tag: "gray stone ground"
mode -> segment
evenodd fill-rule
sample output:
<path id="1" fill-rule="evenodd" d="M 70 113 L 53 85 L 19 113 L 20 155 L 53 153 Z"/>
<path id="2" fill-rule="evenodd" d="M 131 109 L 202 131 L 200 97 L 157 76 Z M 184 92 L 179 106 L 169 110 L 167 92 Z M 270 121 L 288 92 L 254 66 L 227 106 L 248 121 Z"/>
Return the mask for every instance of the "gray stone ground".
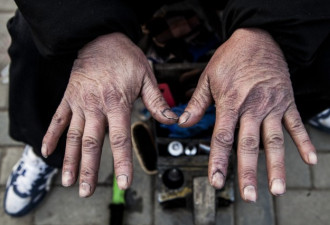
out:
<path id="1" fill-rule="evenodd" d="M 306 126 L 318 151 L 319 161 L 318 165 L 314 167 L 309 167 L 302 162 L 291 139 L 286 134 L 287 193 L 280 197 L 273 197 L 269 195 L 266 177 L 265 159 L 264 155 L 260 153 L 259 174 L 259 198 L 256 204 L 243 203 L 236 191 L 236 202 L 228 208 L 222 208 L 217 211 L 217 224 L 232 225 L 299 225 L 307 224 L 320 225 L 330 224 L 330 140 L 328 135 Z M 60 174 L 53 184 L 53 190 L 46 198 L 40 206 L 30 214 L 21 218 L 12 218 L 4 214 L 2 203 L 6 180 L 13 166 L 19 158 L 24 144 L 11 140 L 8 134 L 8 84 L 0 84 L 0 202 L 0 225 L 65 225 L 92 225 L 107 224 L 109 217 L 108 205 L 111 199 L 112 187 L 112 159 L 108 139 L 104 146 L 99 179 L 99 185 L 93 197 L 86 199 L 79 198 L 77 185 L 71 188 L 65 188 L 60 185 Z M 130 208 L 126 210 L 125 225 L 155 225 L 192 224 L 192 213 L 184 209 L 169 211 L 164 210 L 157 204 L 153 187 L 155 183 L 155 178 L 145 175 L 138 165 L 136 158 L 134 158 L 135 166 L 135 178 L 132 186 L 129 191 L 130 201 Z M 7 48 L 10 42 L 5 23 L 13 14 L 16 7 L 13 1 L 7 0 L 0 0 L 0 69 L 9 63 L 9 59 L 7 55 Z"/>

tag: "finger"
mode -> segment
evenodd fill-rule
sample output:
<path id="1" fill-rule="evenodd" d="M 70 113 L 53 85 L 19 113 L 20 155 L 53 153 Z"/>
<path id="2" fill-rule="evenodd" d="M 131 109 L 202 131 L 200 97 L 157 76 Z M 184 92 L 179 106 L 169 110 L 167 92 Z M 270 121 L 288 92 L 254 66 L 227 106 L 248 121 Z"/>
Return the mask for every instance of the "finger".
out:
<path id="1" fill-rule="evenodd" d="M 264 120 L 262 126 L 262 132 L 263 140 L 266 156 L 267 166 L 269 185 L 269 189 L 273 195 L 281 195 L 285 193 L 286 185 L 285 170 L 284 153 L 284 137 L 282 129 L 282 125 L 281 120 L 278 116 L 270 114 Z"/>
<path id="2" fill-rule="evenodd" d="M 217 107 L 216 120 L 212 137 L 211 144 L 211 150 L 209 160 L 209 169 L 208 173 L 209 177 L 209 181 L 211 185 L 218 189 L 222 188 L 225 182 L 226 177 L 227 173 L 228 162 L 234 140 L 234 133 L 238 117 L 239 116 L 231 111 L 226 111 L 222 110 Z"/>
<path id="3" fill-rule="evenodd" d="M 56 147 L 59 139 L 69 124 L 70 122 L 72 113 L 70 107 L 67 102 L 67 101 L 63 99 L 56 111 L 53 117 L 46 133 L 43 139 L 42 143 L 42 147 L 41 151 L 43 156 L 47 159 L 48 155 L 52 154 Z"/>
<path id="4" fill-rule="evenodd" d="M 302 121 L 296 106 L 290 106 L 284 115 L 283 119 L 286 130 L 288 131 L 299 151 L 302 158 L 306 163 L 311 164 L 317 164 L 317 157 L 315 148 L 312 143 Z"/>
<path id="5" fill-rule="evenodd" d="M 212 102 L 212 97 L 211 92 L 209 87 L 209 83 L 206 75 L 202 75 L 194 92 L 186 108 L 184 113 L 180 116 L 178 123 L 181 127 L 188 127 L 193 125 L 197 123 L 203 116 L 208 107 Z"/>
<path id="6" fill-rule="evenodd" d="M 78 176 L 78 172 L 81 155 L 82 138 L 84 129 L 85 121 L 83 117 L 77 113 L 73 113 L 71 123 L 67 134 L 65 154 L 64 156 L 62 174 L 62 185 L 68 187 L 75 183 Z"/>
<path id="7" fill-rule="evenodd" d="M 157 120 L 159 122 L 165 124 L 173 124 L 177 122 L 178 118 L 178 116 L 173 112 L 171 110 L 169 106 L 160 91 L 157 85 L 156 79 L 155 79 L 154 75 L 150 75 L 152 76 L 147 76 L 145 77 L 141 92 L 141 97 L 146 107 L 150 112 L 153 118 Z"/>
<path id="8" fill-rule="evenodd" d="M 118 186 L 121 190 L 127 189 L 131 184 L 133 176 L 132 155 L 131 133 L 130 128 L 130 110 L 124 110 L 122 111 L 114 110 L 108 114 L 108 115 L 110 142 L 114 160 L 114 168 L 117 180 Z"/>
<path id="9" fill-rule="evenodd" d="M 238 180 L 241 194 L 242 198 L 246 201 L 252 202 L 256 202 L 257 196 L 257 165 L 259 149 L 260 131 L 260 122 L 254 118 L 249 116 L 242 116 L 240 122 L 240 127 L 238 141 L 237 157 L 238 163 Z"/>
<path id="10" fill-rule="evenodd" d="M 81 158 L 80 179 L 80 184 L 79 193 L 80 197 L 87 197 L 91 196 L 94 192 L 96 187 L 98 176 L 99 167 L 102 148 L 105 132 L 105 118 L 101 114 L 97 117 L 95 116 L 91 116 L 87 114 L 82 142 L 82 154 Z"/>

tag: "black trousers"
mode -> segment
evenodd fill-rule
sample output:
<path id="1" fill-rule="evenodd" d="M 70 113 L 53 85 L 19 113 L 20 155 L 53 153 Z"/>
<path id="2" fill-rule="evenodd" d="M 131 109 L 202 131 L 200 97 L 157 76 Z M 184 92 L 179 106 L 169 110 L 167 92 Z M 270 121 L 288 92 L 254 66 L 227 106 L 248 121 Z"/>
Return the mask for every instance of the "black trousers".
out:
<path id="1" fill-rule="evenodd" d="M 37 155 L 41 156 L 41 142 L 53 115 L 62 98 L 68 82 L 70 73 L 74 59 L 74 56 L 61 57 L 50 59 L 42 57 L 35 46 L 30 30 L 26 22 L 19 12 L 7 24 L 12 40 L 11 46 L 8 51 L 11 59 L 10 72 L 9 106 L 10 126 L 10 136 L 15 140 L 29 144 L 33 147 Z M 327 40 L 323 45 L 316 57 L 314 64 L 307 68 L 299 69 L 295 69 L 291 75 L 297 106 L 304 121 L 326 108 L 330 107 L 330 36 Z M 65 143 L 66 135 L 64 134 L 60 140 L 55 152 L 44 161 L 48 164 L 55 167 L 61 167 L 62 165 L 65 148 Z"/>

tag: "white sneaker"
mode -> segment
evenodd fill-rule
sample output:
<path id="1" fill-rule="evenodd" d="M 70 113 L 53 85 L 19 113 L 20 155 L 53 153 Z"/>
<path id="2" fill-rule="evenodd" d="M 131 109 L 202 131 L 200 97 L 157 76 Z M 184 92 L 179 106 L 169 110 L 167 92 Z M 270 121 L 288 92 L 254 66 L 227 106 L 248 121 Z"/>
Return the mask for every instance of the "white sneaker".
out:
<path id="1" fill-rule="evenodd" d="M 52 179 L 58 171 L 58 169 L 49 166 L 39 157 L 34 153 L 32 147 L 27 144 L 20 160 L 16 164 L 13 168 L 12 172 L 7 181 L 6 190 L 4 198 L 4 209 L 6 213 L 10 215 L 15 217 L 24 216 L 38 205 L 45 196 L 50 189 Z"/>

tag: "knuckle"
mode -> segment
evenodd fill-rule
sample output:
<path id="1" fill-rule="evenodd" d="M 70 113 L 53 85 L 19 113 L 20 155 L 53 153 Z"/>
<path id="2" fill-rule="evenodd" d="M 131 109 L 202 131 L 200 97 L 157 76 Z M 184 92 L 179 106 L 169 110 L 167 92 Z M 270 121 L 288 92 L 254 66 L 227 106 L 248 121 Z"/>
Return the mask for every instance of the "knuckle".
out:
<path id="1" fill-rule="evenodd" d="M 224 156 L 213 156 L 210 158 L 212 166 L 218 168 L 227 168 L 228 166 L 228 158 Z"/>
<path id="2" fill-rule="evenodd" d="M 87 112 L 95 114 L 99 117 L 103 109 L 102 105 L 100 101 L 100 99 L 98 95 L 92 92 L 87 92 L 89 93 L 85 93 L 83 97 L 84 103 L 84 110 Z"/>
<path id="3" fill-rule="evenodd" d="M 243 169 L 245 170 L 241 172 L 241 174 L 240 178 L 245 180 L 246 181 L 255 181 L 256 179 L 256 170 L 251 168 L 247 168 L 249 169 Z"/>
<path id="4" fill-rule="evenodd" d="M 79 144 L 81 142 L 82 136 L 82 132 L 77 129 L 69 129 L 67 135 L 67 143 L 72 144 Z"/>
<path id="5" fill-rule="evenodd" d="M 110 137 L 111 143 L 113 148 L 116 149 L 122 149 L 126 147 L 130 142 L 130 135 L 123 131 L 113 131 L 115 132 L 111 132 Z"/>
<path id="6" fill-rule="evenodd" d="M 271 170 L 274 171 L 285 171 L 285 163 L 280 161 L 276 162 L 271 165 Z"/>
<path id="7" fill-rule="evenodd" d="M 62 125 L 64 124 L 65 119 L 62 114 L 61 114 L 58 112 L 56 112 L 53 116 L 52 121 L 55 126 Z"/>
<path id="8" fill-rule="evenodd" d="M 122 110 L 126 110 L 132 107 L 132 104 L 126 96 L 124 92 L 123 94 L 117 87 L 111 87 L 111 88 L 103 90 L 102 94 L 103 98 L 103 102 L 106 112 L 114 112 L 118 111 L 119 112 Z"/>
<path id="9" fill-rule="evenodd" d="M 284 140 L 283 135 L 282 135 L 278 133 L 273 133 L 266 137 L 265 144 L 270 148 L 276 149 L 281 148 L 284 144 Z"/>
<path id="10" fill-rule="evenodd" d="M 73 166 L 77 164 L 77 159 L 76 161 L 75 157 L 71 156 L 65 156 L 63 160 L 63 167 L 68 167 Z"/>
<path id="11" fill-rule="evenodd" d="M 239 150 L 241 154 L 246 155 L 257 155 L 259 150 L 259 141 L 257 137 L 251 136 L 247 136 L 249 137 L 243 137 L 239 142 Z"/>
<path id="12" fill-rule="evenodd" d="M 224 129 L 221 129 L 216 132 L 214 137 L 217 145 L 226 149 L 230 149 L 231 148 L 234 141 L 234 137 L 232 133 L 228 130 Z"/>
<path id="13" fill-rule="evenodd" d="M 80 174 L 82 176 L 85 178 L 95 178 L 98 174 L 98 170 L 89 166 L 86 166 L 82 168 Z"/>
<path id="14" fill-rule="evenodd" d="M 99 143 L 99 141 L 95 138 L 91 136 L 85 136 L 83 139 L 82 144 L 82 148 L 84 153 L 86 153 L 91 154 L 96 153 L 100 146 Z"/>
<path id="15" fill-rule="evenodd" d="M 300 133 L 304 128 L 303 124 L 300 118 L 297 118 L 293 120 L 289 125 L 291 129 L 295 132 Z"/>
<path id="16" fill-rule="evenodd" d="M 105 107 L 109 110 L 109 107 L 116 102 L 118 102 L 120 100 L 119 96 L 115 90 L 111 90 L 105 89 L 102 94 Z"/>
<path id="17" fill-rule="evenodd" d="M 207 105 L 208 104 L 208 100 L 206 95 L 197 95 L 199 96 L 193 95 L 190 101 L 192 105 L 193 105 L 197 108 L 204 108 L 206 104 Z"/>
<path id="18" fill-rule="evenodd" d="M 150 107 L 148 108 L 150 108 L 150 112 L 152 116 L 153 117 L 155 118 L 159 113 L 159 108 L 165 108 L 169 107 L 167 106 L 165 101 L 162 96 L 160 96 L 156 95 L 156 96 L 151 98 L 147 98 L 146 101 L 149 102 Z"/>
<path id="19" fill-rule="evenodd" d="M 98 105 L 99 105 L 100 100 L 98 95 L 93 92 L 86 92 L 83 96 L 83 98 L 87 104 Z"/>
<path id="20" fill-rule="evenodd" d="M 120 170 L 125 169 L 132 168 L 132 162 L 129 160 L 117 160 L 116 162 L 115 160 L 114 166 L 115 170 Z"/>
<path id="21" fill-rule="evenodd" d="M 301 143 L 304 144 L 311 145 L 312 143 L 308 136 L 304 139 L 303 139 Z"/>
<path id="22" fill-rule="evenodd" d="M 150 95 L 149 97 L 146 97 L 146 100 L 149 101 L 151 106 L 153 107 L 157 107 L 161 105 L 161 106 L 165 105 L 165 102 L 162 96 L 163 95 L 161 95 L 157 93 L 157 94 Z"/>
<path id="23" fill-rule="evenodd" d="M 233 120 L 237 118 L 237 115 L 239 115 L 239 111 L 238 111 L 237 107 L 233 106 L 229 106 L 226 108 L 228 111 L 226 115 L 227 117 Z"/>

